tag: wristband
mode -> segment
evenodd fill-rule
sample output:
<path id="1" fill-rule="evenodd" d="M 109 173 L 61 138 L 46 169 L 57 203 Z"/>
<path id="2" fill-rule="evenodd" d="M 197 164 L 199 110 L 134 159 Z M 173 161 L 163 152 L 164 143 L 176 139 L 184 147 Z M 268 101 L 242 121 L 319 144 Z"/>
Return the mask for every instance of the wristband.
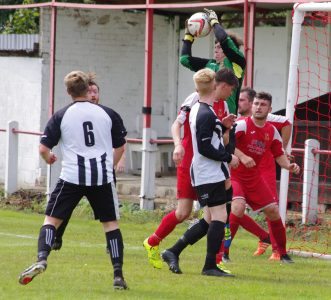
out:
<path id="1" fill-rule="evenodd" d="M 194 41 L 194 37 L 190 34 L 185 34 L 184 39 L 185 40 L 187 40 L 191 42 L 192 44 Z"/>
<path id="2" fill-rule="evenodd" d="M 219 21 L 216 19 L 212 19 L 210 22 L 211 27 L 212 27 L 216 24 L 219 24 Z"/>

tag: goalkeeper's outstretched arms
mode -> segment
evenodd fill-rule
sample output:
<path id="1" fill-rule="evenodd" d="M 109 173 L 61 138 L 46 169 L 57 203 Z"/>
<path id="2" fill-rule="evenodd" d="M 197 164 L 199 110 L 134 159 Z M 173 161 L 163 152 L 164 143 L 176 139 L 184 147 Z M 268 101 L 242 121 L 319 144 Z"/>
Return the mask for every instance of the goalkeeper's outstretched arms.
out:
<path id="1" fill-rule="evenodd" d="M 246 66 L 246 60 L 243 53 L 239 49 L 242 44 L 241 39 L 234 34 L 229 35 L 220 24 L 217 15 L 214 11 L 205 8 L 204 11 L 208 16 L 208 20 L 213 29 L 216 39 L 219 43 L 226 57 L 233 63 L 237 64 L 241 70 L 235 71 L 235 75 L 239 78 L 243 77 L 244 70 Z"/>
<path id="2" fill-rule="evenodd" d="M 194 41 L 194 36 L 190 34 L 190 33 L 187 28 L 187 21 L 186 19 L 185 26 L 185 33 L 184 37 L 183 42 L 180 59 L 180 63 L 185 67 L 195 72 L 206 67 L 206 66 L 210 60 L 208 59 L 203 58 L 195 57 L 192 56 L 192 45 Z"/>

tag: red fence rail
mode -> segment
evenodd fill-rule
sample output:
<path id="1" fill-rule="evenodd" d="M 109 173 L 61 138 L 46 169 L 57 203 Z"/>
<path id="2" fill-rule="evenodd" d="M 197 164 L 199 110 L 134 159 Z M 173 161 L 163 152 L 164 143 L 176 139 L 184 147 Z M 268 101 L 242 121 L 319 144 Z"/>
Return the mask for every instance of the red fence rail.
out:
<path id="1" fill-rule="evenodd" d="M 13 127 L 12 132 L 18 134 L 16 133 L 31 135 L 35 135 L 40 136 L 44 134 L 41 132 L 37 132 L 31 131 L 21 130 L 14 128 Z M 173 143 L 173 140 L 171 139 L 150 139 L 150 141 L 148 141 L 152 144 L 169 144 Z M 126 138 L 127 142 L 132 143 L 142 143 L 143 140 L 140 138 Z M 0 132 L 5 132 L 8 130 L 4 129 L 0 129 Z"/>

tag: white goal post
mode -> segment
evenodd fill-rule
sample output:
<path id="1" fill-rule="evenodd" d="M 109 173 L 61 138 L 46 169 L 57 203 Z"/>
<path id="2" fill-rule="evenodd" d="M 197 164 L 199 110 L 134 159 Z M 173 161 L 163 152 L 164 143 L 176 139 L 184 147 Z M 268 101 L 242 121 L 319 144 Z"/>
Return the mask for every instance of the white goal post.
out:
<path id="1" fill-rule="evenodd" d="M 298 71 L 299 53 L 300 45 L 301 29 L 304 18 L 306 12 L 312 12 L 316 11 L 331 12 L 331 2 L 325 2 L 323 3 L 296 3 L 294 6 L 293 22 L 291 46 L 289 69 L 288 86 L 287 91 L 287 95 L 286 116 L 293 125 L 295 106 L 298 93 Z M 280 214 L 284 224 L 285 223 L 286 217 L 287 202 L 289 181 L 289 172 L 283 168 L 281 171 L 281 176 L 279 198 L 279 204 Z M 288 143 L 286 152 L 291 154 L 291 149 L 292 137 Z"/>

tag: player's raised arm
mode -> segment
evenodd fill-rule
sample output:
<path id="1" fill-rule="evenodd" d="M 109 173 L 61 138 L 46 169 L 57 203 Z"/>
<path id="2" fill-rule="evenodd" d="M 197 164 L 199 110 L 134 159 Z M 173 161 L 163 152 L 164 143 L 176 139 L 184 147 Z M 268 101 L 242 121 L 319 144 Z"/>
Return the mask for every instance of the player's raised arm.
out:
<path id="1" fill-rule="evenodd" d="M 239 38 L 234 36 L 233 34 L 231 38 L 228 34 L 220 24 L 216 13 L 212 10 L 204 8 L 204 12 L 208 15 L 208 20 L 212 28 L 213 28 L 216 39 L 220 44 L 225 55 L 231 62 L 236 64 L 237 66 L 235 70 L 235 75 L 239 78 L 243 77 L 243 72 L 246 66 L 246 62 L 245 58 L 243 54 L 239 49 L 241 41 L 239 43 Z"/>
<path id="2" fill-rule="evenodd" d="M 207 59 L 198 57 L 193 57 L 192 54 L 192 45 L 194 41 L 194 37 L 188 30 L 187 26 L 187 22 L 186 20 L 185 27 L 185 32 L 183 42 L 180 59 L 180 63 L 185 67 L 195 72 L 199 70 L 204 68 L 208 63 L 211 60 Z"/>

